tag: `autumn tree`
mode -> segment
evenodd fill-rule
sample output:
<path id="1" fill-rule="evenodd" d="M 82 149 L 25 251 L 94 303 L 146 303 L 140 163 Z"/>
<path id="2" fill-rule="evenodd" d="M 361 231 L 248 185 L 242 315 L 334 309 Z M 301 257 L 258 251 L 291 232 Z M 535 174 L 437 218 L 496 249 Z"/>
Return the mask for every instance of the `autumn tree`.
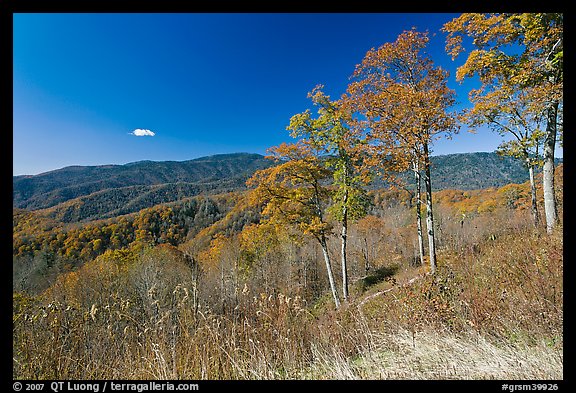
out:
<path id="1" fill-rule="evenodd" d="M 332 229 L 326 218 L 325 210 L 329 202 L 330 192 L 327 186 L 327 181 L 330 177 L 331 173 L 321 161 L 321 152 L 310 144 L 299 142 L 291 144 L 284 143 L 268 150 L 272 154 L 268 157 L 274 159 L 279 165 L 266 169 L 257 171 L 247 182 L 248 187 L 255 187 L 251 192 L 250 197 L 254 204 L 264 204 L 262 213 L 264 222 L 281 228 L 287 225 L 292 225 L 298 228 L 303 234 L 312 236 L 320 244 L 323 254 L 331 290 L 337 309 L 340 305 L 332 270 L 331 261 L 328 249 L 327 238 L 330 234 Z"/>
<path id="2" fill-rule="evenodd" d="M 482 124 L 486 124 L 501 135 L 510 134 L 513 138 L 500 144 L 497 151 L 499 154 L 513 157 L 523 161 L 528 171 L 531 191 L 531 210 L 534 226 L 538 226 L 540 221 L 537 203 L 535 176 L 535 168 L 541 164 L 540 150 L 543 140 L 544 133 L 540 127 L 543 119 L 540 112 L 532 113 L 530 107 L 530 99 L 522 88 L 515 88 L 504 82 L 501 88 L 493 94 L 487 94 L 487 97 L 475 97 L 470 100 L 474 102 L 474 107 L 465 114 L 471 127 Z M 508 76 L 508 80 L 512 81 L 512 77 Z"/>
<path id="3" fill-rule="evenodd" d="M 280 276 L 281 267 L 278 261 L 286 259 L 281 250 L 281 241 L 276 227 L 270 223 L 264 222 L 257 224 L 250 224 L 244 227 L 242 231 L 238 234 L 241 255 L 243 263 L 240 267 L 244 276 L 250 275 L 257 278 L 260 287 L 267 293 L 271 293 L 280 288 L 278 276 Z"/>
<path id="4" fill-rule="evenodd" d="M 529 138 L 521 138 L 517 147 L 531 146 L 540 138 L 538 124 L 542 118 L 546 125 L 543 135 L 543 178 L 544 204 L 547 230 L 549 234 L 558 222 L 554 186 L 554 153 L 557 141 L 562 135 L 563 91 L 563 13 L 514 13 L 492 14 L 466 13 L 444 25 L 443 30 L 448 33 L 446 49 L 454 59 L 464 51 L 464 38 L 471 38 L 474 49 L 469 54 L 464 64 L 458 68 L 457 80 L 477 76 L 481 84 L 480 88 L 472 91 L 470 95 L 476 114 L 487 113 L 489 122 L 509 116 L 509 112 L 521 108 L 514 121 L 524 121 L 523 129 L 535 131 L 528 132 Z"/>
<path id="5" fill-rule="evenodd" d="M 323 155 L 322 163 L 332 171 L 335 190 L 332 194 L 331 205 L 328 209 L 331 214 L 341 225 L 341 254 L 342 288 L 344 301 L 348 299 L 347 241 L 349 222 L 359 219 L 366 215 L 369 204 L 366 192 L 365 186 L 369 181 L 368 173 L 363 164 L 363 142 L 361 133 L 349 126 L 350 117 L 341 108 L 341 103 L 337 101 L 331 101 L 329 96 L 323 92 L 323 86 L 319 85 L 307 95 L 318 109 L 318 118 L 313 118 L 310 110 L 293 116 L 287 129 L 291 131 L 291 136 L 295 138 L 301 138 L 301 143 L 309 146 Z"/>
<path id="6" fill-rule="evenodd" d="M 381 231 L 384 226 L 383 219 L 373 215 L 367 215 L 359 220 L 356 226 L 357 237 L 361 243 L 360 248 L 361 256 L 364 262 L 364 274 L 367 276 L 377 255 L 377 249 L 376 245 L 381 241 L 382 236 Z"/>
<path id="7" fill-rule="evenodd" d="M 432 204 L 432 195 L 430 153 L 431 145 L 443 133 L 448 135 L 458 130 L 455 116 L 448 110 L 455 102 L 455 92 L 447 87 L 448 72 L 435 65 L 425 50 L 429 40 L 428 34 L 410 30 L 402 33 L 395 42 L 385 44 L 369 51 L 352 76 L 353 80 L 348 89 L 349 98 L 345 100 L 352 110 L 360 114 L 366 125 L 370 145 L 375 147 L 379 157 L 388 157 L 385 164 L 397 171 L 412 167 L 417 181 L 423 176 L 426 196 L 426 221 L 428 238 L 430 270 L 434 273 L 436 265 L 436 253 Z"/>
<path id="8" fill-rule="evenodd" d="M 540 163 L 540 148 L 542 144 L 544 133 L 541 128 L 544 118 L 543 114 L 533 103 L 531 89 L 525 89 L 523 77 L 517 73 L 517 69 L 514 65 L 513 55 L 508 55 L 501 53 L 498 61 L 482 70 L 481 80 L 485 82 L 480 88 L 471 90 L 469 97 L 473 107 L 464 111 L 462 118 L 474 130 L 479 127 L 485 125 L 503 136 L 510 136 L 510 139 L 500 144 L 497 151 L 499 154 L 513 157 L 522 161 L 528 170 L 531 188 L 532 213 L 534 225 L 538 226 L 539 221 L 534 170 Z"/>

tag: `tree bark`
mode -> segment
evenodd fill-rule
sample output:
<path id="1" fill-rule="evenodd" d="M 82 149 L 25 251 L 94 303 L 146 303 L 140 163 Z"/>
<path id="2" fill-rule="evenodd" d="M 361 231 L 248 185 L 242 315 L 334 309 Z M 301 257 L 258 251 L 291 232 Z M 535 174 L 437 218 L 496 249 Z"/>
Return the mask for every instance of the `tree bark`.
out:
<path id="1" fill-rule="evenodd" d="M 321 246 L 325 262 L 330 285 L 336 308 L 339 308 L 340 304 L 336 288 L 331 266 L 331 262 L 328 250 L 326 238 L 324 233 L 317 235 L 316 237 L 319 242 Z M 320 202 L 319 190 L 319 186 L 318 181 L 315 181 L 314 186 L 315 191 L 314 196 L 314 203 L 317 215 L 321 222 L 324 222 L 323 217 L 322 210 Z"/>
<path id="2" fill-rule="evenodd" d="M 550 235 L 557 223 L 557 210 L 554 186 L 554 152 L 556 143 L 558 103 L 555 103 L 548 108 L 547 119 L 546 134 L 543 152 L 544 157 L 543 176 L 544 205 L 547 231 Z"/>
<path id="3" fill-rule="evenodd" d="M 536 188 L 534 176 L 534 166 L 528 157 L 527 162 L 529 173 L 530 182 L 531 190 L 531 199 L 532 211 L 533 223 L 536 229 L 539 225 L 539 215 L 537 205 L 537 201 Z"/>
<path id="4" fill-rule="evenodd" d="M 367 239 L 368 238 L 364 237 L 364 244 L 365 248 L 363 253 L 364 257 L 364 261 L 365 275 L 368 275 L 369 269 L 370 271 L 369 255 Z"/>
<path id="5" fill-rule="evenodd" d="M 328 251 L 326 239 L 323 234 L 319 240 L 322 249 L 325 262 L 329 280 L 330 285 L 336 308 L 340 308 L 340 302 L 338 297 L 334 279 L 331 267 L 331 263 Z"/>
<path id="6" fill-rule="evenodd" d="M 343 211 L 342 223 L 341 238 L 341 257 L 342 279 L 342 285 L 343 297 L 346 302 L 348 299 L 348 285 L 347 262 L 347 257 L 346 253 L 347 243 L 347 198 L 348 196 L 346 191 L 344 198 Z"/>
<path id="7" fill-rule="evenodd" d="M 430 272 L 434 273 L 436 269 L 436 254 L 435 243 L 434 224 L 432 206 L 432 192 L 430 170 L 430 165 L 428 143 L 423 143 L 423 153 L 424 163 L 425 179 L 426 201 L 426 219 L 428 239 L 429 246 Z"/>
<path id="8" fill-rule="evenodd" d="M 415 176 L 416 184 L 416 193 L 415 191 L 416 198 L 415 203 L 416 201 L 417 232 L 418 238 L 419 253 L 420 265 L 424 265 L 424 252 L 423 233 L 422 228 L 421 205 L 421 178 L 417 158 L 413 163 L 413 168 Z"/>

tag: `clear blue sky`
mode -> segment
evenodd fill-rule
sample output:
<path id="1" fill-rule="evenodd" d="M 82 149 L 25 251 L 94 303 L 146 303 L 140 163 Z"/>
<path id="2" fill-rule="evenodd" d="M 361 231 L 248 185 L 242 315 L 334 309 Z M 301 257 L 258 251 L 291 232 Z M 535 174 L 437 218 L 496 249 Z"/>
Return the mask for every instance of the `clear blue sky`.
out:
<path id="1" fill-rule="evenodd" d="M 13 174 L 35 174 L 71 165 L 121 164 L 141 160 L 185 160 L 218 153 L 249 152 L 265 154 L 267 148 L 290 139 L 286 127 L 291 116 L 311 106 L 306 94 L 317 84 L 323 84 L 327 93 L 336 99 L 344 92 L 354 69 L 369 49 L 395 40 L 400 33 L 412 27 L 435 34 L 428 49 L 435 62 L 451 71 L 451 87 L 456 89 L 461 105 L 467 105 L 467 85 L 460 86 L 454 79 L 455 65 L 444 52 L 444 34 L 439 31 L 442 25 L 458 14 L 358 14 L 268 14 L 262 13 L 208 14 L 14 14 L 13 88 Z M 435 143 L 434 154 L 495 150 L 501 138 L 489 131 L 473 135 L 463 130 L 450 141 Z M 155 136 L 135 136 L 136 129 L 151 130 Z"/>

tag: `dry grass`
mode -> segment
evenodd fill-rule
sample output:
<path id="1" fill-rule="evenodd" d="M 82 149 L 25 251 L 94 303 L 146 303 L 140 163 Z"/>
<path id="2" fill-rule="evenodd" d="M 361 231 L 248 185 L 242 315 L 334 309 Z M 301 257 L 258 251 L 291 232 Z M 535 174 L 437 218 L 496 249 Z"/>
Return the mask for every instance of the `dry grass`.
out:
<path id="1" fill-rule="evenodd" d="M 532 347 L 511 345 L 503 341 L 490 341 L 473 330 L 460 335 L 448 332 L 422 331 L 415 334 L 400 328 L 396 333 L 378 334 L 374 336 L 373 349 L 359 354 L 353 358 L 347 358 L 334 347 L 315 348 L 313 352 L 316 360 L 304 377 L 314 379 L 420 379 L 424 380 L 435 379 L 494 379 L 559 380 L 563 379 L 563 354 L 561 350 L 552 348 L 544 343 Z"/>
<path id="2" fill-rule="evenodd" d="M 513 343 L 521 342 L 535 346 L 541 339 L 560 348 L 563 344 L 563 239 L 561 230 L 550 236 L 531 229 L 501 235 L 495 239 L 487 239 L 474 250 L 455 251 L 445 250 L 439 255 L 440 264 L 435 276 L 425 276 L 406 286 L 399 285 L 389 292 L 389 285 L 376 296 L 362 306 L 362 311 L 374 329 L 381 330 L 383 325 L 398 325 L 415 332 L 428 328 L 461 332 L 471 329 L 487 336 L 496 337 Z"/>
<path id="3" fill-rule="evenodd" d="M 278 293 L 252 293 L 240 290 L 235 296 L 235 303 L 220 309 L 220 299 L 196 297 L 196 279 L 185 262 L 166 252 L 153 250 L 131 263 L 99 258 L 78 271 L 64 276 L 38 298 L 15 293 L 13 338 L 14 350 L 13 377 L 17 379 L 521 379 L 563 379 L 563 239 L 561 229 L 551 236 L 529 229 L 517 229 L 483 240 L 474 248 L 440 250 L 437 275 L 424 275 L 423 269 L 403 268 L 394 273 L 396 281 L 382 280 L 354 292 L 354 301 L 335 312 L 329 303 L 308 304 L 302 298 Z"/>

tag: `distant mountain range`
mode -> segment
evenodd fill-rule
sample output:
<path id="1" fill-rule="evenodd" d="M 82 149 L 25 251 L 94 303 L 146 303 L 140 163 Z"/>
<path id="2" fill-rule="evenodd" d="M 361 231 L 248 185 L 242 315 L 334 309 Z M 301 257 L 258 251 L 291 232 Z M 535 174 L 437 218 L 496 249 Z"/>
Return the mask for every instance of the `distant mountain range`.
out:
<path id="1" fill-rule="evenodd" d="M 458 189 L 462 190 L 483 189 L 493 187 L 499 187 L 511 183 L 522 183 L 529 180 L 528 170 L 521 161 L 510 157 L 503 157 L 493 152 L 477 152 L 475 153 L 465 153 L 434 156 L 431 158 L 432 166 L 432 183 L 434 191 L 446 189 Z M 562 163 L 563 159 L 555 159 L 556 164 Z M 537 168 L 536 172 L 540 172 Z"/>
<path id="2" fill-rule="evenodd" d="M 13 181 L 13 206 L 33 210 L 48 208 L 80 197 L 82 203 L 101 204 L 105 202 L 111 204 L 110 208 L 122 209 L 132 205 L 139 208 L 203 193 L 220 193 L 244 187 L 247 179 L 257 170 L 271 165 L 270 161 L 257 154 L 238 153 L 209 156 L 187 161 L 164 161 L 160 162 L 142 161 L 120 165 L 88 166 L 72 166 L 32 176 L 14 176 Z"/>
<path id="3" fill-rule="evenodd" d="M 106 218 L 134 212 L 162 203 L 177 201 L 187 197 L 202 194 L 215 194 L 245 189 L 245 181 L 257 170 L 272 166 L 273 162 L 258 154 L 237 153 L 210 156 L 186 161 L 142 161 L 121 165 L 85 166 L 72 166 L 36 175 L 13 176 L 13 206 L 30 210 L 42 210 L 49 216 L 65 222 L 71 222 Z M 433 186 L 435 190 L 452 188 L 466 190 L 501 186 L 510 183 L 522 183 L 528 180 L 528 173 L 520 161 L 499 156 L 495 153 L 479 152 L 445 155 L 432 157 L 433 170 L 432 174 Z"/>

